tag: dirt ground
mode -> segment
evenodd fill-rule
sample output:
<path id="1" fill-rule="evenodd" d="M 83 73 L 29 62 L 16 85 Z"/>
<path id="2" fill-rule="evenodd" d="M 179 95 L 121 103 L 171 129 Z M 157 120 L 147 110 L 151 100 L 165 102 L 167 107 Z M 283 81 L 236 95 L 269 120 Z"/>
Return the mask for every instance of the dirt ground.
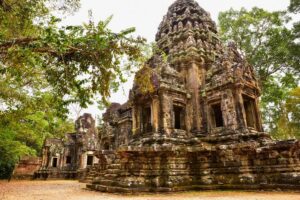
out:
<path id="1" fill-rule="evenodd" d="M 300 200 L 300 193 L 290 192 L 259 192 L 229 191 L 220 191 L 198 192 L 189 192 L 166 194 L 153 194 L 131 195 L 123 195 L 109 194 L 91 191 L 85 189 L 85 184 L 79 183 L 76 181 L 14 181 L 8 182 L 4 181 L 0 181 L 0 200 L 124 200 L 175 200 Z"/>

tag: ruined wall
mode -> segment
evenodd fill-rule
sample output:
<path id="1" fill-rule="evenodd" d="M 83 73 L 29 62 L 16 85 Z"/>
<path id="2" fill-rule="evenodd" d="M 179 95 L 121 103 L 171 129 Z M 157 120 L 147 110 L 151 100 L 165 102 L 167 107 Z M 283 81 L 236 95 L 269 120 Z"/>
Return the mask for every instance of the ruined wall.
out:
<path id="1" fill-rule="evenodd" d="M 35 173 L 39 168 L 41 164 L 41 158 L 35 157 L 31 157 L 25 156 L 20 159 L 13 172 L 13 179 L 31 179 L 33 178 Z"/>

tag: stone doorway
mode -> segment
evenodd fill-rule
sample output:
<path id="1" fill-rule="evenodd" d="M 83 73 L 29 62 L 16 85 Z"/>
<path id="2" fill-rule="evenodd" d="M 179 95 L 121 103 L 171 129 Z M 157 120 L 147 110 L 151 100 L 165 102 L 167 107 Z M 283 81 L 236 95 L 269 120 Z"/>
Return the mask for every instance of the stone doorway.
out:
<path id="1" fill-rule="evenodd" d="M 149 107 L 147 107 L 143 109 L 142 112 L 142 125 L 143 131 L 144 133 L 151 132 L 152 130 L 151 115 L 151 108 Z"/>
<path id="2" fill-rule="evenodd" d="M 66 159 L 66 164 L 71 164 L 71 156 L 67 156 Z"/>
<path id="3" fill-rule="evenodd" d="M 218 103 L 212 104 L 210 107 L 210 116 L 212 128 L 219 128 L 224 126 L 223 115 L 221 107 L 221 103 L 220 102 Z"/>
<path id="4" fill-rule="evenodd" d="M 58 157 L 57 159 L 56 157 L 52 159 L 52 167 L 56 168 L 57 166 Z"/>
<path id="5" fill-rule="evenodd" d="M 175 129 L 179 129 L 184 130 L 185 128 L 185 119 L 184 108 L 181 106 L 174 105 L 173 108 L 173 115 L 174 123 L 173 125 Z"/>
<path id="6" fill-rule="evenodd" d="M 243 95 L 243 100 L 245 113 L 246 119 L 247 127 L 253 128 L 257 130 L 258 128 L 257 124 L 256 107 L 255 100 L 249 96 Z"/>
<path id="7" fill-rule="evenodd" d="M 92 166 L 93 164 L 94 157 L 92 155 L 88 155 L 87 158 L 87 166 Z"/>

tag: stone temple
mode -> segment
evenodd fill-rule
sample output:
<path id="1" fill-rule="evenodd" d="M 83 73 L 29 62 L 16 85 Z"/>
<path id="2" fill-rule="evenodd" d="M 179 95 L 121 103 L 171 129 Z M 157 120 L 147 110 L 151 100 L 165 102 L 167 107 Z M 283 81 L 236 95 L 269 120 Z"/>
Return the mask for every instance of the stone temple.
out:
<path id="1" fill-rule="evenodd" d="M 252 67 L 239 52 L 234 43 L 225 45 L 219 40 L 216 25 L 212 20 L 208 12 L 204 10 L 193 0 L 177 0 L 170 7 L 159 27 L 156 37 L 156 42 L 159 49 L 137 74 L 129 99 L 125 104 L 112 103 L 103 116 L 103 124 L 99 131 L 99 135 L 95 133 L 94 121 L 86 115 L 76 121 L 77 132 L 64 141 L 52 139 L 45 142 L 43 153 L 42 165 L 35 175 L 47 178 L 81 178 L 86 181 L 89 189 L 105 192 L 162 192 L 210 189 L 300 189 L 300 142 L 296 140 L 276 141 L 263 131 L 259 107 L 259 97 L 261 92 L 258 81 Z"/>
<path id="2" fill-rule="evenodd" d="M 95 153 L 98 148 L 98 134 L 95 125 L 95 121 L 90 114 L 84 114 L 76 120 L 75 125 L 76 132 L 65 134 L 65 139 L 50 138 L 46 139 L 43 146 L 43 150 L 42 155 L 41 164 L 39 168 L 35 173 L 34 178 L 53 179 L 80 179 L 84 177 L 89 168 L 92 168 L 93 165 L 99 161 L 95 156 Z"/>
<path id="3" fill-rule="evenodd" d="M 128 102 L 122 105 L 114 103 L 109 107 L 103 117 L 104 121 L 99 140 L 99 150 L 96 154 L 100 163 L 94 167 L 89 176 L 93 181 L 86 186 L 91 189 L 106 192 L 164 192 L 197 189 L 264 189 L 279 188 L 300 189 L 300 142 L 295 140 L 285 141 L 274 141 L 268 134 L 263 132 L 262 123 L 258 104 L 261 91 L 256 77 L 252 67 L 239 52 L 233 42 L 225 46 L 219 40 L 215 22 L 211 19 L 210 15 L 193 0 L 177 0 L 170 7 L 159 27 L 156 37 L 157 46 L 162 51 L 155 54 L 136 75 L 136 80 L 130 94 Z M 142 85 L 148 79 L 147 89 Z"/>

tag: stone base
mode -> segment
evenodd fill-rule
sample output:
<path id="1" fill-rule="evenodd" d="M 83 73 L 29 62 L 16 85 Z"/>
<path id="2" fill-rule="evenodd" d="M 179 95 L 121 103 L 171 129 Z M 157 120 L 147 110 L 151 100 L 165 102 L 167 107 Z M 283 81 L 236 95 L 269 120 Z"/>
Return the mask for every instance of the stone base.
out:
<path id="1" fill-rule="evenodd" d="M 106 192 L 135 193 L 133 192 L 167 192 L 193 190 L 218 189 L 287 189 L 300 190 L 300 141 L 286 141 L 276 142 L 261 136 L 260 139 L 252 140 L 250 136 L 247 141 L 225 141 L 221 144 L 212 144 L 208 142 L 200 142 L 196 145 L 181 145 L 177 144 L 172 146 L 155 143 L 146 147 L 142 146 L 133 146 L 120 149 L 114 152 L 100 154 L 100 164 L 98 168 L 98 172 L 92 183 L 87 185 L 87 188 L 99 191 Z M 197 140 L 193 139 L 193 143 Z"/>
<path id="2" fill-rule="evenodd" d="M 40 170 L 36 171 L 33 178 L 36 179 L 44 179 L 42 180 L 51 179 L 56 179 L 54 180 L 61 179 L 67 179 L 74 180 L 79 178 L 80 176 L 80 174 L 76 171 L 67 171 L 49 170 Z"/>

